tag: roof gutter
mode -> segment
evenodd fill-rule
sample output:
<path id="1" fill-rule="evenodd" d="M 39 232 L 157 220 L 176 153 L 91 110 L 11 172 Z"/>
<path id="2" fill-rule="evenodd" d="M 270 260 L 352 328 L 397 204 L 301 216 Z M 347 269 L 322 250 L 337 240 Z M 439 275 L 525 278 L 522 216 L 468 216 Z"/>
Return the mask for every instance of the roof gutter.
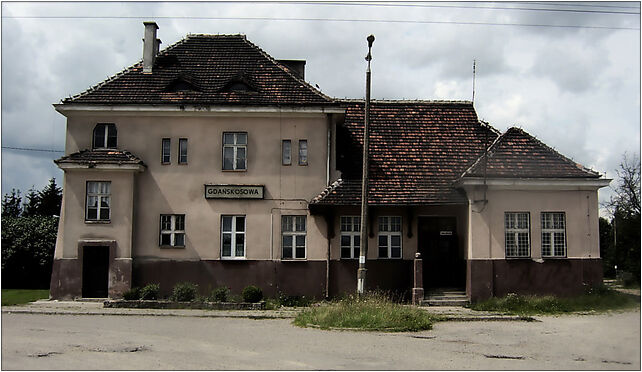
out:
<path id="1" fill-rule="evenodd" d="M 478 178 L 464 178 L 459 180 L 454 183 L 453 187 L 466 187 L 487 185 L 490 188 L 498 190 L 520 189 L 523 190 L 586 190 L 597 189 L 608 186 L 612 179 L 600 178 L 495 178 L 485 179 L 480 177 Z"/>
<path id="2" fill-rule="evenodd" d="M 258 106 L 233 106 L 211 105 L 183 105 L 169 104 L 147 105 L 102 105 L 80 104 L 61 104 L 53 104 L 56 111 L 65 116 L 70 114 L 85 115 L 105 114 L 116 115 L 128 115 L 133 114 L 151 116 L 181 116 L 186 115 L 221 116 L 245 114 L 252 115 L 288 114 L 299 115 L 336 114 L 340 114 L 345 113 L 345 108 L 337 107 L 311 106 L 294 107 Z"/>

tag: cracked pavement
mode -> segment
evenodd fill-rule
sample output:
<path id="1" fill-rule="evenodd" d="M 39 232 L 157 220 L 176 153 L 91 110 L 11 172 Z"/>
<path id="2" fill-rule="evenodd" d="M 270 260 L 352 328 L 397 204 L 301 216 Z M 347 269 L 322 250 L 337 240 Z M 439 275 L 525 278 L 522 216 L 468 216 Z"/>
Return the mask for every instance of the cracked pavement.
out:
<path id="1" fill-rule="evenodd" d="M 592 315 L 574 315 L 538 317 L 539 322 L 497 321 L 460 322 L 456 321 L 436 323 L 433 330 L 413 333 L 330 331 L 292 326 L 291 319 L 260 319 L 203 317 L 65 315 L 2 313 L 2 369 L 101 369 L 105 370 L 124 369 L 140 370 L 173 369 L 191 370 L 232 369 L 254 370 L 269 369 L 345 369 L 356 370 L 481 369 L 488 370 L 577 369 L 640 370 L 640 309 L 632 311 Z"/>

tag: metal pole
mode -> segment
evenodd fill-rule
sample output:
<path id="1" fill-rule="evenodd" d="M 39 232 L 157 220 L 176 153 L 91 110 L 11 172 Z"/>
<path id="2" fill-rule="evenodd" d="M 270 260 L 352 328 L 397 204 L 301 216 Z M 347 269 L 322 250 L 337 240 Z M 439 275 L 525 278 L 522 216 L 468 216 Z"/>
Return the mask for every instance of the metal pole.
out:
<path id="1" fill-rule="evenodd" d="M 361 193 L 361 202 L 360 247 L 359 266 L 357 276 L 357 292 L 359 296 L 364 293 L 366 278 L 366 259 L 368 247 L 367 221 L 368 217 L 367 199 L 368 179 L 368 164 L 369 130 L 370 98 L 371 76 L 370 61 L 372 60 L 371 49 L 373 43 L 375 39 L 374 35 L 367 36 L 368 46 L 368 53 L 365 59 L 367 60 L 366 83 L 365 118 L 364 123 L 363 146 L 362 188 Z"/>

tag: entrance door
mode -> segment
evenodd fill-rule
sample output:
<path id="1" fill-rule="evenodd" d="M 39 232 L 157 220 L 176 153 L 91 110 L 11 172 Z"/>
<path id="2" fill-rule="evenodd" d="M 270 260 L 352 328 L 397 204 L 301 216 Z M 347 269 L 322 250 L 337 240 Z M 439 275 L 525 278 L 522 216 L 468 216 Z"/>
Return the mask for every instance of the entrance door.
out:
<path id="1" fill-rule="evenodd" d="M 108 298 L 109 247 L 105 246 L 85 246 L 83 250 L 82 288 L 82 296 L 86 298 Z"/>
<path id="2" fill-rule="evenodd" d="M 428 289 L 433 288 L 463 288 L 465 284 L 465 262 L 459 248 L 455 217 L 418 217 L 418 237 L 419 251 L 422 255 L 423 261 L 423 274 L 424 288 Z"/>

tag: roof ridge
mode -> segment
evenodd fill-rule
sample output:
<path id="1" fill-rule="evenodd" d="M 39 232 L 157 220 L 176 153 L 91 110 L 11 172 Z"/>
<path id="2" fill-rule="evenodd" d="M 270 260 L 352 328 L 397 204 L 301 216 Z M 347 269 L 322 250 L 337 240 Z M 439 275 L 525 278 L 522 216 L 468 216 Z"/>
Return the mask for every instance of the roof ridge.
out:
<path id="1" fill-rule="evenodd" d="M 584 166 L 581 164 L 563 155 L 553 148 L 547 145 L 536 137 L 527 132 L 519 127 L 515 126 L 508 128 L 504 134 L 508 134 L 511 130 L 518 131 L 532 139 L 545 148 L 565 161 L 578 168 L 586 172 L 591 173 L 600 177 L 600 173 Z"/>
<path id="2" fill-rule="evenodd" d="M 472 101 L 462 100 L 435 100 L 413 99 L 371 99 L 370 102 L 373 103 L 381 103 L 404 104 L 408 103 L 429 104 L 472 104 Z M 365 102 L 365 99 L 355 98 L 356 99 L 348 98 L 335 98 L 338 102 L 355 103 L 360 103 Z"/>
<path id="3" fill-rule="evenodd" d="M 129 72 L 138 67 L 144 62 L 142 58 L 132 65 L 109 77 L 105 80 L 99 83 L 94 85 L 82 92 L 64 99 L 61 99 L 61 103 L 65 103 L 65 101 L 69 100 L 73 100 L 84 96 L 102 87 L 108 83 Z M 157 53 L 157 57 L 161 55 L 161 53 L 166 53 L 173 49 L 179 45 L 184 44 L 189 37 L 183 37 L 183 38 L 168 46 Z M 72 103 L 71 101 L 66 103 Z"/>
<path id="4" fill-rule="evenodd" d="M 500 139 L 504 136 L 500 131 L 493 127 L 488 123 L 483 121 L 479 121 L 480 124 L 485 125 L 492 131 L 498 135 L 493 142 L 489 145 L 473 164 L 464 171 L 458 179 L 460 179 L 464 177 L 475 168 L 484 157 L 485 155 L 487 160 L 490 158 L 491 152 L 491 148 L 494 152 L 494 148 Z"/>
<path id="5" fill-rule="evenodd" d="M 272 62 L 283 71 L 291 77 L 297 81 L 303 84 L 314 93 L 318 95 L 322 98 L 329 101 L 336 101 L 336 99 L 326 95 L 319 90 L 314 87 L 303 79 L 299 78 L 299 77 L 292 73 L 287 69 L 272 56 L 257 45 L 253 43 L 246 38 L 244 38 L 244 42 L 248 44 L 252 47 L 259 51 L 262 55 Z"/>

